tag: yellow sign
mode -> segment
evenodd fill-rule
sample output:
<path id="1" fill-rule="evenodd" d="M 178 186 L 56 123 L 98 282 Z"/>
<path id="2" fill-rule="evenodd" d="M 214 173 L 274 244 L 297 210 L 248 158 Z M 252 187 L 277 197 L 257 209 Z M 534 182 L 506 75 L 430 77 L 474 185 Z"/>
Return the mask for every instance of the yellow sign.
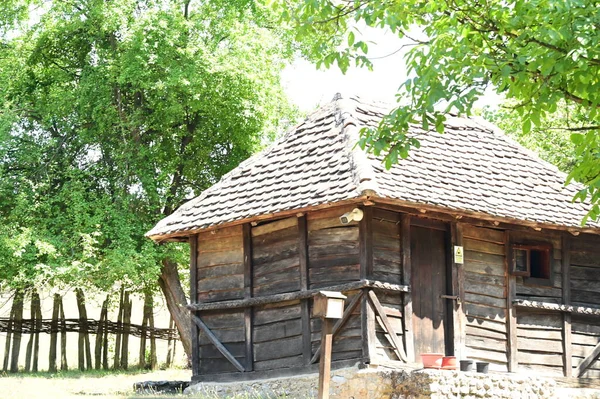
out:
<path id="1" fill-rule="evenodd" d="M 462 246 L 454 246 L 454 262 L 457 264 L 463 264 L 464 262 L 464 251 Z"/>

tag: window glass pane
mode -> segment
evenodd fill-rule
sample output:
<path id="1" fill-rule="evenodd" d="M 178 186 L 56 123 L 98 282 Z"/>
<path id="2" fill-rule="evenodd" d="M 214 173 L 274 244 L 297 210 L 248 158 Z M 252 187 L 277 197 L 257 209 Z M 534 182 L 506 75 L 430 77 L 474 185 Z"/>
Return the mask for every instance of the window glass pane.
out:
<path id="1" fill-rule="evenodd" d="M 529 251 L 522 249 L 515 249 L 515 271 L 523 272 L 527 272 L 527 252 Z"/>

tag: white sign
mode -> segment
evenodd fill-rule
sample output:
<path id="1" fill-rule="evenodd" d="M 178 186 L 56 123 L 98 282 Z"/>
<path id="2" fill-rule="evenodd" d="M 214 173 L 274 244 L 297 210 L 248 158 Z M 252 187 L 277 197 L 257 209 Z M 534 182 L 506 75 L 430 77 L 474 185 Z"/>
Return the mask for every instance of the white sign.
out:
<path id="1" fill-rule="evenodd" d="M 454 262 L 457 264 L 463 264 L 464 262 L 464 250 L 462 246 L 454 246 Z"/>

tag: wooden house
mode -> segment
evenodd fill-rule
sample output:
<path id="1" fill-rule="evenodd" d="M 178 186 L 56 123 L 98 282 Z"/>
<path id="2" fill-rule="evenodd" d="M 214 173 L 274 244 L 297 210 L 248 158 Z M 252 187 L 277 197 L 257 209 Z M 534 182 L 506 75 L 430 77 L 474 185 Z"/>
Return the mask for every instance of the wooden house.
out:
<path id="1" fill-rule="evenodd" d="M 592 378 L 600 375 L 600 366 L 594 363 L 600 352 L 600 223 L 580 224 L 589 205 L 571 202 L 578 185 L 564 186 L 565 175 L 485 122 L 471 119 L 448 118 L 445 134 L 411 129 L 422 145 L 388 171 L 379 159 L 355 147 L 361 127 L 376 125 L 387 110 L 376 104 L 337 97 L 264 151 L 242 163 L 222 180 L 157 224 L 147 235 L 155 241 L 176 240 L 190 242 L 191 314 L 193 321 L 193 381 L 218 381 L 249 379 L 317 370 L 320 348 L 320 320 L 311 316 L 312 296 L 321 289 L 347 294 L 344 317 L 334 325 L 333 366 L 358 365 L 398 367 L 419 363 L 421 353 L 439 352 L 490 363 L 490 370 Z M 354 216 L 341 220 L 350 211 Z"/>

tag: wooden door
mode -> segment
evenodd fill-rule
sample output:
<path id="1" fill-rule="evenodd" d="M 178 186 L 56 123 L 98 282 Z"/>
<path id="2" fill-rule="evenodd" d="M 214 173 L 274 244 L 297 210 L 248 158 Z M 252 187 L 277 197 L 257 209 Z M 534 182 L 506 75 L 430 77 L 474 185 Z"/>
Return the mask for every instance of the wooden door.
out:
<path id="1" fill-rule="evenodd" d="M 439 297 L 447 293 L 447 235 L 446 226 L 442 224 L 434 228 L 411 225 L 411 241 L 412 273 L 411 291 L 413 310 L 413 324 L 415 355 L 415 361 L 420 362 L 420 353 L 441 353 L 446 354 L 448 348 L 445 343 L 447 338 L 446 333 L 449 329 L 447 325 L 447 308 L 446 299 Z"/>

